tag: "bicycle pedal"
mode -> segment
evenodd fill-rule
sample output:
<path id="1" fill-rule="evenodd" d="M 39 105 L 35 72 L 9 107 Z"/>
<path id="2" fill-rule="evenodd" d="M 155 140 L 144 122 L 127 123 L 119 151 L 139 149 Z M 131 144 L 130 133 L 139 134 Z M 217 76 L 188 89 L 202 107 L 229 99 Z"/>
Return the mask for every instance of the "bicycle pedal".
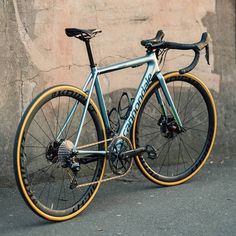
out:
<path id="1" fill-rule="evenodd" d="M 152 145 L 147 145 L 146 147 L 146 151 L 148 155 L 148 158 L 152 160 L 156 159 L 157 157 L 157 153 L 155 149 Z"/>

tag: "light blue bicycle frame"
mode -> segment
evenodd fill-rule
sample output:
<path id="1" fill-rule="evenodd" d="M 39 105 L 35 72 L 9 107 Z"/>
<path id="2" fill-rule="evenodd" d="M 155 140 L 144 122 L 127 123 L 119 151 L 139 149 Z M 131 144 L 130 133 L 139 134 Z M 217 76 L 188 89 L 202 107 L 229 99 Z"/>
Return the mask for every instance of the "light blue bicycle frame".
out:
<path id="1" fill-rule="evenodd" d="M 87 99 L 82 115 L 73 149 L 73 151 L 79 154 L 90 154 L 94 153 L 101 154 L 106 154 L 106 151 L 90 151 L 80 150 L 77 148 L 79 141 L 86 114 L 91 97 L 91 96 L 95 86 L 98 102 L 99 107 L 104 123 L 107 130 L 110 130 L 110 124 L 105 103 L 100 84 L 99 75 L 131 67 L 136 67 L 147 63 L 147 67 L 142 80 L 137 91 L 128 117 L 124 123 L 118 135 L 123 136 L 128 136 L 133 124 L 136 115 L 142 103 L 145 94 L 154 77 L 154 76 L 158 79 L 164 95 L 166 99 L 171 111 L 174 118 L 179 127 L 182 128 L 182 123 L 176 109 L 168 89 L 164 78 L 160 71 L 157 60 L 155 52 L 150 52 L 152 53 L 148 53 L 144 56 L 120 63 L 111 65 L 106 67 L 99 68 L 95 67 L 91 69 L 91 72 L 87 79 L 85 84 L 82 90 L 88 95 Z M 79 104 L 77 101 L 73 106 L 64 124 L 57 137 L 57 140 L 59 140 L 63 132 L 71 119 Z M 155 93 L 158 101 L 164 116 L 166 115 L 166 111 L 161 95 L 157 89 Z"/>

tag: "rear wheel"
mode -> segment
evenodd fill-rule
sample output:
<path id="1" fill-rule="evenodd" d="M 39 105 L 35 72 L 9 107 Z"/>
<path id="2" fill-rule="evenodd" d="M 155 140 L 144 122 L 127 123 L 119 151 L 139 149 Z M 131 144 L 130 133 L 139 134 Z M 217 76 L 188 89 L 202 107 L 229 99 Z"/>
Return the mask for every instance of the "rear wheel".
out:
<path id="1" fill-rule="evenodd" d="M 216 111 L 214 102 L 209 90 L 201 81 L 194 76 L 190 74 L 181 75 L 177 73 L 170 73 L 165 76 L 165 80 L 181 120 L 184 128 L 184 132 L 178 132 L 177 125 L 169 108 L 162 92 L 158 81 L 155 81 L 150 87 L 147 92 L 135 119 L 132 134 L 132 139 L 134 148 L 141 146 L 151 145 L 157 150 L 157 157 L 153 159 L 148 158 L 148 155 L 136 156 L 136 162 L 142 173 L 150 180 L 158 184 L 165 185 L 175 185 L 183 183 L 193 177 L 201 168 L 206 161 L 211 151 L 214 142 L 216 131 Z M 160 107 L 158 103 L 156 94 L 158 90 L 166 107 L 167 116 L 166 118 L 162 115 Z"/>
<path id="2" fill-rule="evenodd" d="M 67 220 L 77 215 L 85 209 L 94 197 L 98 189 L 105 170 L 105 158 L 95 158 L 90 162 L 80 163 L 78 160 L 73 163 L 76 167 L 72 167 L 67 160 L 67 152 L 72 148 L 75 141 L 81 115 L 87 99 L 87 95 L 80 90 L 74 87 L 73 86 L 57 86 L 47 90 L 34 99 L 26 111 L 19 125 L 15 141 L 14 156 L 14 164 L 17 183 L 23 198 L 31 209 L 40 216 L 48 220 L 57 221 Z M 95 143 L 106 139 L 104 126 L 99 112 L 95 104 L 91 101 L 86 116 L 80 139 L 79 146 Z M 66 119 L 75 103 L 79 103 L 70 121 L 58 141 L 57 137 Z M 92 150 L 105 150 L 105 143 L 94 145 Z M 94 181 L 96 184 L 85 185 Z"/>

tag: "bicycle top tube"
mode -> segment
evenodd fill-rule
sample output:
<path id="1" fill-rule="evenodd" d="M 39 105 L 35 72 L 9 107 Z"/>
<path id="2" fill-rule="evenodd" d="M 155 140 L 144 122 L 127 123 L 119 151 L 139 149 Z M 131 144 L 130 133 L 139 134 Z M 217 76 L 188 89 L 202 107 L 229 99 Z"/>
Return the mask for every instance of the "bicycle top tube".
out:
<path id="1" fill-rule="evenodd" d="M 97 69 L 97 73 L 99 74 L 103 74 L 111 72 L 118 70 L 120 70 L 131 67 L 135 67 L 140 66 L 147 63 L 150 64 L 154 64 L 155 66 L 156 71 L 159 71 L 156 55 L 153 51 L 152 53 L 148 53 L 144 56 L 132 59 L 122 62 L 103 67 Z"/>

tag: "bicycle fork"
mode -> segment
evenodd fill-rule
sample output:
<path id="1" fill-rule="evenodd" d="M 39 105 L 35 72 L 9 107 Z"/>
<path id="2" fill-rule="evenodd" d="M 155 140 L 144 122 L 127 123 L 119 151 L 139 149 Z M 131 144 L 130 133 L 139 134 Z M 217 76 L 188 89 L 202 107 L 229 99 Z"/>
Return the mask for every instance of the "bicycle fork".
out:
<path id="1" fill-rule="evenodd" d="M 166 83 L 164 78 L 162 74 L 159 72 L 155 74 L 157 75 L 156 76 L 159 81 L 161 89 L 162 89 L 164 95 L 171 110 L 173 116 L 180 130 L 184 129 L 183 128 L 183 125 L 181 120 L 178 114 L 177 110 L 173 101 Z M 161 96 L 161 95 L 157 89 L 155 92 L 155 93 L 158 102 L 161 108 L 162 114 L 163 115 L 167 118 L 167 112 Z"/>

